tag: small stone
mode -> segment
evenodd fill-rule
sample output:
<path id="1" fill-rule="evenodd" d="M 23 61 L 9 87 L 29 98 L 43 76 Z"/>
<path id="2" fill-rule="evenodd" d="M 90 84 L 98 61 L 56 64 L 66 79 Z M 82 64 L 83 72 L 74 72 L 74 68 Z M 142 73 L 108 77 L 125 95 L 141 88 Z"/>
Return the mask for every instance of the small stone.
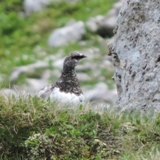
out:
<path id="1" fill-rule="evenodd" d="M 108 89 L 108 87 L 105 83 L 101 82 L 97 84 L 91 89 L 86 90 L 84 93 L 87 99 L 92 102 L 93 101 L 99 101 L 104 102 L 115 103 L 116 99 L 117 99 L 117 95 L 116 91 L 112 91 Z"/>
<path id="2" fill-rule="evenodd" d="M 86 32 L 85 29 L 84 23 L 81 21 L 77 21 L 79 22 L 76 22 L 70 25 L 66 26 L 62 28 L 59 28 L 53 31 L 50 36 L 48 41 L 48 45 L 52 47 L 56 47 L 66 45 L 72 42 L 74 42 L 80 40 L 85 33 Z"/>

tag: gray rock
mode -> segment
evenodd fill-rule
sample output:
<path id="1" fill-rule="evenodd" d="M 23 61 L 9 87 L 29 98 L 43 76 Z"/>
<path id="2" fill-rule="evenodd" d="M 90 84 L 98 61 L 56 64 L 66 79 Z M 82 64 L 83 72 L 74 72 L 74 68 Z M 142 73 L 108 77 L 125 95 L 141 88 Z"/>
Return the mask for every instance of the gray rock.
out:
<path id="1" fill-rule="evenodd" d="M 77 73 L 78 78 L 80 82 L 87 82 L 92 80 L 90 76 L 85 73 L 79 72 L 81 73 Z"/>
<path id="2" fill-rule="evenodd" d="M 124 2 L 118 18 L 118 23 L 113 43 L 110 46 L 110 52 L 112 56 L 114 67 L 115 65 L 115 71 L 114 76 L 117 87 L 118 93 L 118 98 L 117 104 L 121 107 L 125 109 L 131 109 L 139 108 L 142 110 L 154 109 L 160 111 L 160 89 L 159 85 L 160 81 L 160 76 L 159 72 L 160 68 L 160 10 L 160 4 L 159 0 L 152 1 L 140 0 L 129 0 Z"/>
<path id="3" fill-rule="evenodd" d="M 66 2 L 71 3 L 75 3 L 79 1 L 80 0 L 65 0 Z M 59 1 L 65 1 L 63 0 L 56 0 Z"/>
<path id="4" fill-rule="evenodd" d="M 90 70 L 92 69 L 92 65 L 86 63 L 82 65 L 81 64 L 77 66 L 76 71 L 80 71 L 81 72 L 85 71 Z"/>
<path id="5" fill-rule="evenodd" d="M 80 40 L 85 33 L 86 32 L 85 29 L 84 23 L 81 21 L 77 21 L 79 22 L 76 22 L 70 25 L 66 26 L 62 28 L 59 28 L 53 31 L 50 36 L 48 42 L 49 46 L 54 47 L 65 45 L 70 43 L 73 42 Z"/>
<path id="6" fill-rule="evenodd" d="M 51 2 L 54 3 L 64 1 L 64 0 L 24 0 L 23 3 L 24 10 L 26 15 L 28 16 L 33 12 L 39 12 L 43 11 L 45 6 L 49 5 Z M 65 0 L 67 3 L 75 3 L 79 1 L 80 0 Z"/>
<path id="7" fill-rule="evenodd" d="M 28 17 L 32 12 L 35 12 L 42 11 L 44 7 L 45 6 L 49 4 L 50 2 L 50 0 L 24 0 L 23 4 L 25 13 Z"/>
<path id="8" fill-rule="evenodd" d="M 61 69 L 62 69 L 64 60 L 64 58 L 61 58 L 57 60 L 53 63 L 54 67 Z"/>
<path id="9" fill-rule="evenodd" d="M 87 23 L 85 23 L 87 28 L 92 32 L 97 32 L 99 28 L 103 25 L 104 21 L 103 23 L 104 19 L 104 16 L 100 15 L 98 15 L 98 16 L 90 18 L 85 22 Z"/>
<path id="10" fill-rule="evenodd" d="M 8 97 L 17 96 L 16 92 L 12 89 L 6 88 L 2 89 L 0 91 L 0 96 L 4 96 L 10 98 Z"/>
<path id="11" fill-rule="evenodd" d="M 36 70 L 44 68 L 47 68 L 48 67 L 48 63 L 43 62 L 39 61 L 37 62 L 36 63 L 24 66 L 22 66 L 14 68 L 14 69 L 10 76 L 10 81 L 12 82 L 17 80 L 20 76 L 20 75 L 26 73 L 24 74 L 29 73 L 35 73 L 36 71 Z"/>
<path id="12" fill-rule="evenodd" d="M 95 102 L 93 101 L 100 102 L 105 102 L 109 103 L 114 104 L 117 98 L 117 95 L 116 90 L 112 91 L 108 89 L 108 87 L 105 83 L 101 82 L 99 83 L 94 86 L 93 87 L 92 89 L 88 89 L 84 91 L 84 94 L 87 100 L 91 101 L 89 102 Z"/>
<path id="13" fill-rule="evenodd" d="M 26 79 L 27 85 L 25 88 L 27 88 L 28 93 L 32 95 L 33 94 L 37 92 L 45 86 L 46 86 L 47 82 L 48 84 L 47 80 L 43 79 L 38 79 L 28 78 Z"/>
<path id="14" fill-rule="evenodd" d="M 14 97 L 19 98 L 26 98 L 31 96 L 35 96 L 36 94 L 36 92 L 33 87 L 32 89 L 28 84 L 24 84 L 20 86 L 16 85 L 13 85 L 12 88 L 15 92 L 16 94 L 16 96 Z"/>
<path id="15" fill-rule="evenodd" d="M 28 88 L 26 86 L 25 88 L 22 86 L 18 87 L 20 86 L 13 86 L 11 90 L 11 88 L 5 88 L 0 90 L 0 96 L 4 97 L 6 101 L 8 97 L 9 98 L 12 98 L 13 97 L 17 99 L 19 98 L 23 98 L 21 97 L 26 98 L 26 97 L 31 95 L 29 93 L 26 89 Z"/>

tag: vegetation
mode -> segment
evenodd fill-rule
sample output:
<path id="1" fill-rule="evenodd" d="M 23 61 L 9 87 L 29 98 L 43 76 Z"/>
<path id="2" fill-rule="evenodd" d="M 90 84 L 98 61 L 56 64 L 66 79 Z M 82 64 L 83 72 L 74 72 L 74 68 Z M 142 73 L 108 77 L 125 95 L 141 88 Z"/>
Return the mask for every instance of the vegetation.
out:
<path id="1" fill-rule="evenodd" d="M 1 121 L 0 130 L 0 151 L 1 159 L 9 160 L 16 159 L 30 160 L 51 159 L 51 160 L 58 159 L 79 159 L 83 160 L 92 159 L 96 160 L 106 159 L 133 160 L 149 159 L 159 160 L 160 151 L 159 153 L 160 145 L 160 115 L 150 115 L 146 116 L 145 114 L 136 112 L 132 113 L 126 112 L 121 112 L 117 109 L 107 109 L 104 111 L 93 109 L 91 105 L 81 106 L 79 108 L 63 107 L 63 108 L 55 104 L 49 102 L 45 102 L 35 97 L 21 98 L 8 98 L 4 96 L 0 96 L 0 123 Z"/>

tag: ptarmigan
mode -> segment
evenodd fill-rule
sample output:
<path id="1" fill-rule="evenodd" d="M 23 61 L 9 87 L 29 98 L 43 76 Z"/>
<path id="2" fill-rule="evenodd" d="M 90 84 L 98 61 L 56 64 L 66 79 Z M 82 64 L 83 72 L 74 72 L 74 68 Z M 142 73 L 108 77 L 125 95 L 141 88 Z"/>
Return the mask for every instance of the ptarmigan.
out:
<path id="1" fill-rule="evenodd" d="M 39 91 L 38 96 L 44 99 L 49 99 L 52 101 L 57 101 L 64 104 L 75 105 L 79 105 L 84 103 L 84 96 L 79 84 L 78 78 L 76 73 L 75 68 L 81 59 L 85 58 L 86 56 L 78 52 L 72 52 L 70 55 L 65 58 L 63 65 L 63 69 L 61 75 L 55 83 L 47 86 L 41 90 Z"/>

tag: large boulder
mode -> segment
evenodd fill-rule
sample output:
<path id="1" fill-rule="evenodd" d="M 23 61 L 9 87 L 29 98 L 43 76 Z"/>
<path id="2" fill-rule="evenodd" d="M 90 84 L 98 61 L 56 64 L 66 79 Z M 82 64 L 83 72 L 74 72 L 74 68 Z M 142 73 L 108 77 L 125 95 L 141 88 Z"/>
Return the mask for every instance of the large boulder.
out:
<path id="1" fill-rule="evenodd" d="M 124 2 L 124 3 L 119 15 L 113 43 L 110 46 L 110 52 L 112 56 L 115 69 L 114 77 L 117 87 L 119 101 L 118 99 L 117 104 L 125 109 L 127 108 L 131 109 L 140 108 L 146 110 L 154 108 L 154 109 L 159 110 L 160 108 L 160 86 L 159 88 L 160 80 L 160 73 L 159 75 L 160 67 L 160 1 L 158 0 L 151 1 L 141 0 L 128 0 Z"/>

